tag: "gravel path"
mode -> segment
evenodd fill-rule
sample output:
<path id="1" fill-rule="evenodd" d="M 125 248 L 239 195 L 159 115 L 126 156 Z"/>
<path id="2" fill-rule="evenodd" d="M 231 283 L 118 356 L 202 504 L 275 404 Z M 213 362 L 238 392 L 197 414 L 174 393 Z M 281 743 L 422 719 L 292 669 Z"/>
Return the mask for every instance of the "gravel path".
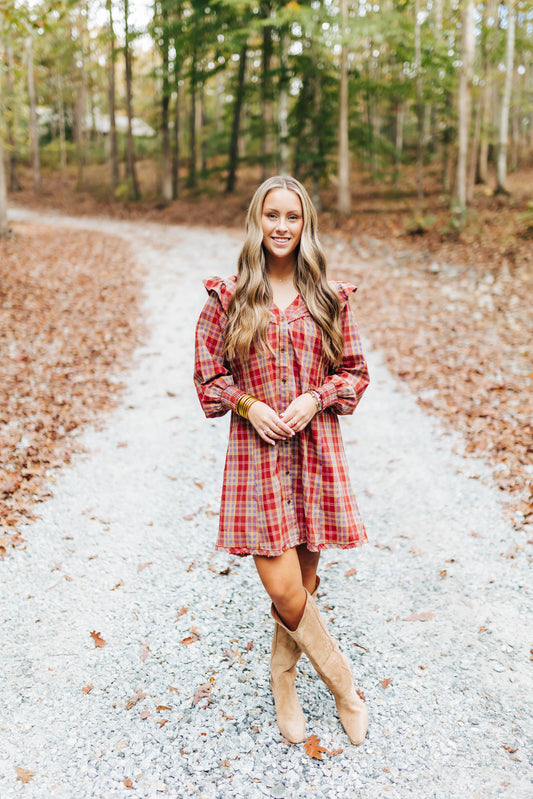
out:
<path id="1" fill-rule="evenodd" d="M 480 797 L 523 799 L 531 796 L 531 598 L 527 591 L 528 560 L 504 518 L 483 464 L 453 453 L 454 439 L 441 433 L 389 376 L 376 353 L 369 351 L 372 384 L 354 417 L 342 421 L 355 486 L 371 542 L 359 551 L 328 550 L 322 557 L 322 607 L 353 664 L 357 684 L 365 691 L 370 713 L 369 735 L 363 747 L 351 747 L 338 721 L 331 696 L 303 657 L 298 682 L 309 729 L 331 753 L 311 761 L 302 747 L 280 741 L 268 681 L 272 620 L 251 559 L 213 554 L 228 420 L 204 420 L 191 382 L 193 325 L 205 297 L 201 277 L 232 272 L 241 239 L 218 231 L 48 216 L 18 210 L 13 217 L 117 233 L 130 242 L 146 271 L 146 313 L 152 336 L 136 353 L 121 406 L 96 430 L 88 430 L 83 438 L 88 454 L 58 478 L 53 499 L 40 506 L 42 516 L 27 532 L 27 548 L 0 562 L 2 682 L 0 694 L 0 796 L 64 799 L 99 797 L 307 798 Z M 17 767 L 34 772 L 29 782 L 17 779 Z M 107 645 L 95 648 L 90 632 L 99 632 Z"/>

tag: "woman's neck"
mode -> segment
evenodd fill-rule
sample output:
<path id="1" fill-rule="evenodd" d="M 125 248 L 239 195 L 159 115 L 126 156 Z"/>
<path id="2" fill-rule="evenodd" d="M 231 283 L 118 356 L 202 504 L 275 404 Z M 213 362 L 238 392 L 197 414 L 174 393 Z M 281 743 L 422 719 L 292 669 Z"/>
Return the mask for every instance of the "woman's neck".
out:
<path id="1" fill-rule="evenodd" d="M 267 271 L 270 279 L 279 282 L 288 282 L 294 279 L 296 265 L 294 260 L 286 261 L 276 259 L 276 261 L 267 262 Z"/>

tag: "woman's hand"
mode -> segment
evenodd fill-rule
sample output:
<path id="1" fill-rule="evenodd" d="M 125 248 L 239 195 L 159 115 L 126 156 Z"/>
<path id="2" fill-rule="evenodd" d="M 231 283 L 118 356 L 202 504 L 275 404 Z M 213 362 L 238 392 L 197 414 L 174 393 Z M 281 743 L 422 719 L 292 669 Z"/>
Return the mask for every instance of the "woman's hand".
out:
<path id="1" fill-rule="evenodd" d="M 294 430 L 283 420 L 277 414 L 270 406 L 260 401 L 256 401 L 251 406 L 248 413 L 248 420 L 252 425 L 260 437 L 266 442 L 273 445 L 276 441 L 291 438 L 294 434 Z"/>
<path id="2" fill-rule="evenodd" d="M 289 405 L 285 411 L 279 414 L 283 421 L 295 432 L 301 432 L 307 425 L 315 415 L 317 411 L 317 406 L 314 397 L 308 393 L 304 393 L 293 400 Z"/>

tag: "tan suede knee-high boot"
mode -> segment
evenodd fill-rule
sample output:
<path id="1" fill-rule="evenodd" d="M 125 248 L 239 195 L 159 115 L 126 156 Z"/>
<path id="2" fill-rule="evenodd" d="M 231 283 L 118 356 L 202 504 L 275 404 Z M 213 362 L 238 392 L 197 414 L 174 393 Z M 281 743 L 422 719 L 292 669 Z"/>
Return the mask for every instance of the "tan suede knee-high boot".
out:
<path id="1" fill-rule="evenodd" d="M 297 674 L 296 665 L 302 653 L 301 649 L 284 626 L 276 623 L 272 642 L 271 657 L 271 686 L 275 704 L 277 721 L 280 732 L 287 740 L 293 743 L 302 742 L 305 738 L 305 718 L 296 692 L 295 681 Z M 311 596 L 315 597 L 321 580 L 317 576 L 315 588 Z"/>
<path id="2" fill-rule="evenodd" d="M 312 596 L 307 592 L 306 606 L 298 628 L 294 631 L 287 630 L 273 606 L 271 611 L 275 620 L 293 640 L 298 647 L 306 654 L 315 669 L 333 695 L 341 722 L 352 744 L 361 745 L 366 735 L 368 724 L 368 713 L 365 703 L 361 700 L 356 691 L 350 666 L 347 658 L 340 651 L 337 641 L 331 636 Z"/>

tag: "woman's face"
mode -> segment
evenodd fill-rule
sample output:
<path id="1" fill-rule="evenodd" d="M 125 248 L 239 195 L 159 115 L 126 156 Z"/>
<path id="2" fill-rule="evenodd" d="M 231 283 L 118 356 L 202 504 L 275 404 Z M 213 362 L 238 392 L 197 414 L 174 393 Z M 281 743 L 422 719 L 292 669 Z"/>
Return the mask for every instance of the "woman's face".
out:
<path id="1" fill-rule="evenodd" d="M 300 241 L 303 227 L 303 214 L 301 200 L 296 192 L 283 188 L 272 189 L 266 196 L 263 205 L 261 220 L 263 235 L 263 241 L 267 262 L 274 260 L 287 260 L 291 255 L 294 260 L 294 253 Z"/>

